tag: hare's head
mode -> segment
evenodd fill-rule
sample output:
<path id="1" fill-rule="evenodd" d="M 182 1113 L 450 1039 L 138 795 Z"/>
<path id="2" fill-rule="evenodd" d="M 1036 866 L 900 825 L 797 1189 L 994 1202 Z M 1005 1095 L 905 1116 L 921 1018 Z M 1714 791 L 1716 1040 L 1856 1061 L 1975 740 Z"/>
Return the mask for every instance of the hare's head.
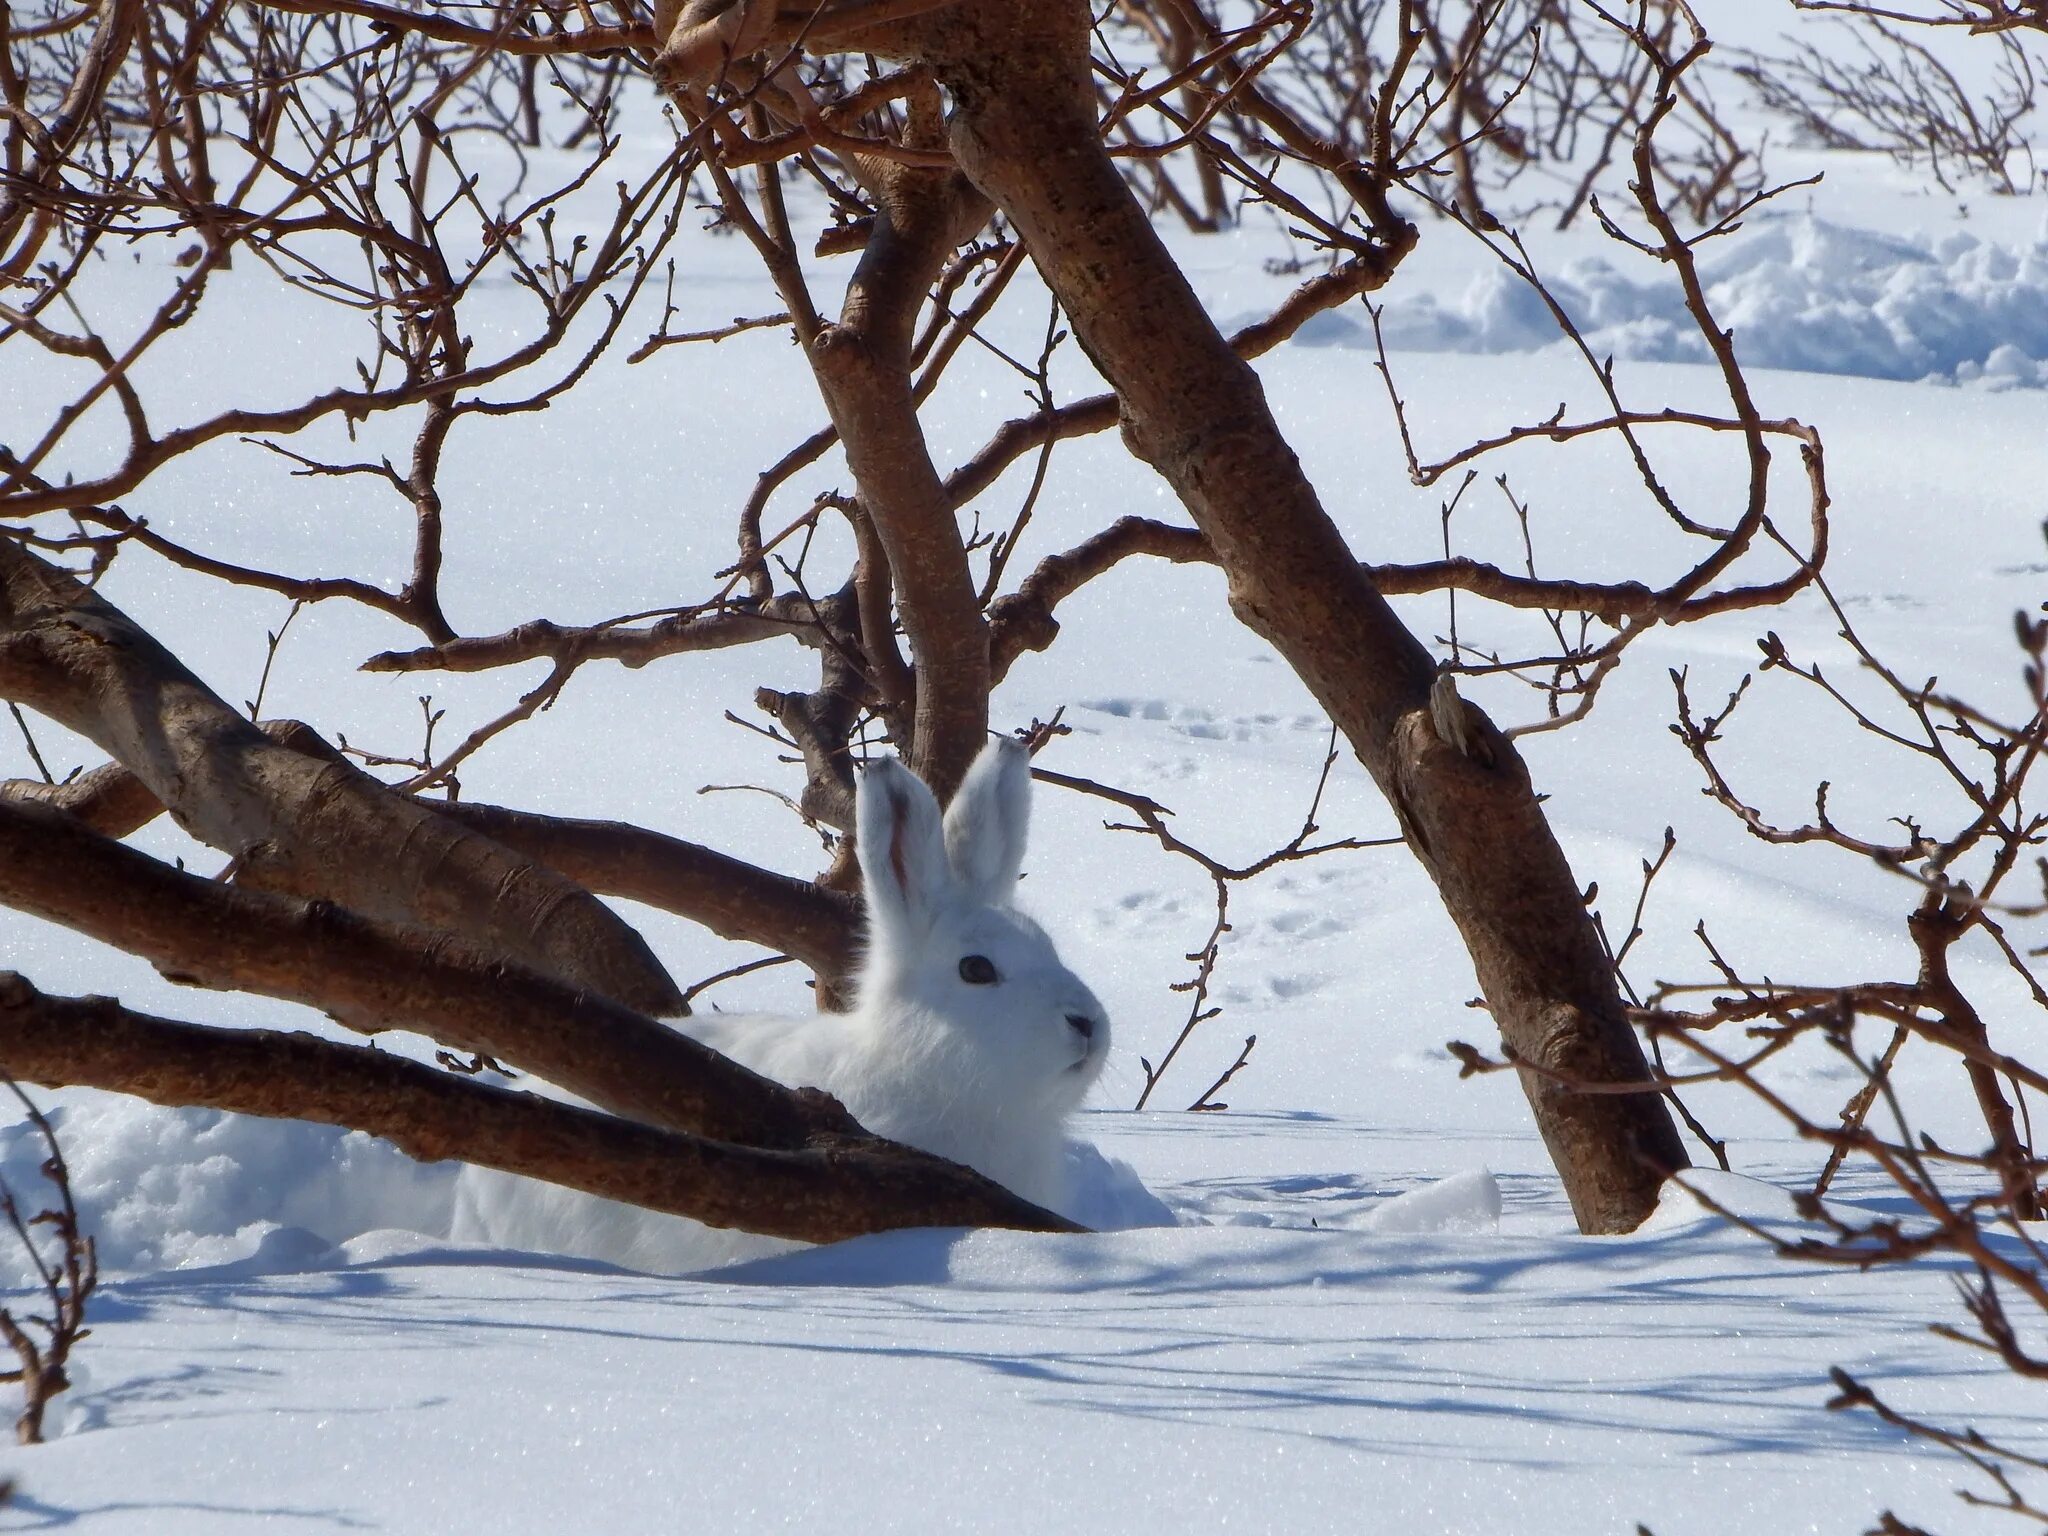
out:
<path id="1" fill-rule="evenodd" d="M 857 793 L 858 847 L 869 916 L 869 945 L 858 986 L 860 1011 L 933 1070 L 957 1075 L 958 1100 L 1026 1116 L 1061 1116 L 1077 1105 L 1101 1069 L 1109 1045 L 1109 1025 L 1102 1004 L 1061 961 L 1045 932 L 1012 905 L 1025 848 L 1030 789 L 1029 757 L 1019 742 L 995 741 L 978 756 L 943 819 L 931 791 L 898 761 L 882 760 L 863 771 Z"/>

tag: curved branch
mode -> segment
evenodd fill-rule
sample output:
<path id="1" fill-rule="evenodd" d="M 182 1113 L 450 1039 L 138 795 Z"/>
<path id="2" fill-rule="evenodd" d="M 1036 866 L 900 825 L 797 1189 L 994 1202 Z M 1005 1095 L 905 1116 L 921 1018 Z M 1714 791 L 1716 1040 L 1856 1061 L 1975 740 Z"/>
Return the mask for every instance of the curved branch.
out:
<path id="1" fill-rule="evenodd" d="M 646 25 L 596 26 L 546 33 L 527 33 L 503 27 L 475 27 L 429 11 L 412 10 L 368 0 L 258 0 L 262 8 L 311 16 L 350 15 L 365 18 L 379 28 L 521 57 L 551 57 L 600 54 L 623 49 L 651 49 L 658 41 L 652 28 Z"/>
<path id="2" fill-rule="evenodd" d="M 414 588 L 394 594 L 369 582 L 349 577 L 300 577 L 262 570 L 210 556 L 162 536 L 144 519 L 133 517 L 116 507 L 80 508 L 76 514 L 82 522 L 108 529 L 115 540 L 135 542 L 181 568 L 227 582 L 274 592 L 298 602 L 315 603 L 338 598 L 352 600 L 404 622 L 432 630 L 434 618 L 438 618 L 438 604 L 431 613 L 414 597 Z"/>
<path id="3" fill-rule="evenodd" d="M 7 178 L 8 192 L 0 200 L 0 272 L 26 271 L 34 252 L 26 247 L 9 260 L 5 252 L 39 197 L 57 182 L 66 159 L 96 115 L 110 83 L 126 59 L 143 6 L 140 0 L 112 0 L 104 6 L 99 24 L 57 112 L 46 126 L 29 119 L 21 121 L 36 152 L 29 164 Z M 32 233 L 29 246 L 37 241 Z"/>
<path id="4" fill-rule="evenodd" d="M 136 1095 L 169 1106 L 201 1105 L 231 1112 L 316 1121 L 379 1135 L 421 1162 L 455 1158 L 704 1222 L 812 1243 L 903 1227 L 995 1226 L 1044 1231 L 1081 1231 L 962 1166 L 855 1130 L 803 1148 L 772 1150 L 670 1132 L 451 1074 L 387 1053 L 295 1033 L 210 1027 L 136 1013 L 110 999 L 49 997 L 16 973 L 0 971 L 0 1067 L 14 1077 L 50 1086 L 80 1085 Z"/>
<path id="5" fill-rule="evenodd" d="M 1632 619 L 1684 623 L 1739 609 L 1774 605 L 1810 578 L 1807 564 L 1777 582 L 1686 596 L 1695 583 L 1697 567 L 1663 590 L 1635 581 L 1607 583 L 1519 576 L 1466 556 L 1407 565 L 1362 565 L 1363 572 L 1383 596 L 1413 596 L 1455 589 L 1512 608 L 1579 613 L 1617 625 Z M 1016 590 L 991 604 L 992 663 L 999 682 L 1023 652 L 1047 650 L 1058 634 L 1057 605 L 1125 559 L 1145 555 L 1177 563 L 1218 563 L 1206 538 L 1198 531 L 1132 515 L 1123 518 L 1068 551 L 1046 557 Z M 1824 535 L 1824 520 L 1815 524 Z"/>
<path id="6" fill-rule="evenodd" d="M 471 802 L 455 802 L 436 807 L 441 813 L 569 877 L 590 890 L 651 905 L 696 921 L 724 938 L 761 945 L 793 956 L 829 982 L 844 983 L 857 959 L 860 905 L 852 896 L 768 870 L 702 846 L 625 823 L 553 817 Z"/>
<path id="7" fill-rule="evenodd" d="M 651 1019 L 600 994 L 435 935 L 382 925 L 330 902 L 307 901 L 202 879 L 100 836 L 82 824 L 50 809 L 0 805 L 0 902 L 139 955 L 178 983 L 248 992 L 321 1009 L 348 1027 L 370 1035 L 396 1029 L 424 1032 L 447 1046 L 515 1064 L 614 1113 L 666 1128 L 761 1145 L 797 1146 L 817 1133 L 845 1131 L 852 1122 L 824 1095 L 791 1092 Z"/>
<path id="8" fill-rule="evenodd" d="M 1196 529 L 1172 526 L 1134 515 L 1121 518 L 1071 550 L 1044 558 L 1016 591 L 998 598 L 990 607 L 992 670 L 999 683 L 1022 652 L 1047 650 L 1060 630 L 1053 609 L 1081 587 L 1129 557 L 1148 555 L 1178 563 L 1215 563 L 1215 555 L 1206 538 Z"/>
<path id="9" fill-rule="evenodd" d="M 774 949 L 801 961 L 831 986 L 844 989 L 857 959 L 862 910 L 854 896 L 759 867 L 694 843 L 621 822 L 562 818 L 473 802 L 436 802 L 434 811 L 598 893 L 641 902 L 700 923 L 722 937 Z M 25 779 L 0 781 L 0 805 L 41 805 L 63 811 L 107 838 L 122 839 L 163 813 L 162 802 L 125 766 L 111 762 L 60 785 Z M 287 738 L 314 734 L 292 721 L 264 727 Z"/>
<path id="10" fill-rule="evenodd" d="M 1113 392 L 1090 396 L 1051 411 L 1007 421 L 977 453 L 947 478 L 945 489 L 955 511 L 989 489 L 1015 459 L 1046 445 L 1106 431 L 1119 425 L 1118 403 Z M 1300 284 L 1270 315 L 1233 333 L 1227 344 L 1245 361 L 1256 359 L 1292 338 L 1311 318 L 1385 285 L 1397 263 L 1392 251 L 1349 260 Z"/>
<path id="11" fill-rule="evenodd" d="M 791 634 L 814 644 L 818 626 L 813 606 L 798 594 L 783 594 L 759 604 L 737 604 L 712 611 L 694 610 L 670 616 L 644 628 L 630 628 L 617 621 L 587 626 L 564 626 L 545 619 L 531 621 L 496 635 L 457 638 L 438 645 L 376 654 L 361 664 L 360 671 L 402 673 L 421 671 L 478 672 L 538 659 L 577 664 L 591 660 L 615 660 L 634 668 L 661 657 L 695 651 L 722 649 Z"/>
<path id="12" fill-rule="evenodd" d="M 871 168 L 879 193 L 875 224 L 849 289 L 839 322 L 823 328 L 806 349 L 889 568 L 903 625 L 916 662 L 913 739 L 903 745 L 914 769 L 945 801 L 986 739 L 989 674 L 988 636 L 954 511 L 919 422 L 910 369 L 917 313 L 952 251 L 986 224 L 991 205 L 958 174 L 890 164 Z M 913 95 L 910 114 L 913 132 L 937 106 Z M 864 650 L 885 652 L 893 638 L 864 639 Z"/>
<path id="13" fill-rule="evenodd" d="M 67 573 L 0 537 L 0 695 L 29 706 L 93 741 L 134 772 L 190 834 L 236 858 L 242 882 L 336 900 L 373 918 L 460 935 L 491 952 L 523 959 L 648 1012 L 673 1012 L 681 995 L 640 937 L 586 891 L 395 792 L 343 760 L 308 730 L 282 742 L 238 715 L 141 627 Z"/>
<path id="14" fill-rule="evenodd" d="M 0 780 L 0 803 L 46 806 L 69 814 L 104 836 L 121 840 L 164 813 L 162 802 L 132 772 L 119 763 L 108 763 L 60 784 L 27 779 Z"/>

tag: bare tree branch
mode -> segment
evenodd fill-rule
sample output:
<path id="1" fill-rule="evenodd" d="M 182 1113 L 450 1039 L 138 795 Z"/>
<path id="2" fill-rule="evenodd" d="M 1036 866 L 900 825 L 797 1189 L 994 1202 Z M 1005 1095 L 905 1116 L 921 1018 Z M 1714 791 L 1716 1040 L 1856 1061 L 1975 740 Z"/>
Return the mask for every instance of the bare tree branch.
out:
<path id="1" fill-rule="evenodd" d="M 585 892 L 381 785 L 320 745 L 309 750 L 274 740 L 227 706 L 131 619 L 65 573 L 0 537 L 0 695 L 28 705 L 94 741 L 129 768 L 192 834 L 236 858 L 242 882 L 326 897 L 387 921 L 419 924 L 464 936 L 494 952 L 521 956 L 651 1013 L 673 1010 L 681 996 L 641 939 Z"/>
<path id="2" fill-rule="evenodd" d="M 1043 1231 L 1080 1230 L 961 1166 L 866 1134 L 852 1124 L 796 1146 L 762 1147 L 667 1131 L 536 1096 L 498 1088 L 383 1052 L 277 1031 L 215 1028 L 135 1013 L 106 998 L 70 999 L 42 994 L 17 973 L 0 972 L 0 1068 L 30 1082 L 97 1087 L 175 1106 L 200 1105 L 238 1113 L 316 1121 L 379 1135 L 421 1162 L 456 1158 L 704 1222 L 808 1242 L 831 1242 L 873 1231 L 922 1226 L 1004 1226 Z"/>
<path id="3" fill-rule="evenodd" d="M 431 934 L 383 926 L 345 908 L 201 879 L 102 837 L 57 810 L 0 804 L 0 901 L 148 959 L 174 981 L 217 989 L 246 991 L 312 1006 L 365 1034 L 401 1029 L 423 1032 L 457 1050 L 485 1054 L 524 1068 L 607 1109 L 657 1126 L 767 1145 L 789 1145 L 843 1122 L 843 1111 L 821 1096 L 792 1093 L 608 997 Z"/>

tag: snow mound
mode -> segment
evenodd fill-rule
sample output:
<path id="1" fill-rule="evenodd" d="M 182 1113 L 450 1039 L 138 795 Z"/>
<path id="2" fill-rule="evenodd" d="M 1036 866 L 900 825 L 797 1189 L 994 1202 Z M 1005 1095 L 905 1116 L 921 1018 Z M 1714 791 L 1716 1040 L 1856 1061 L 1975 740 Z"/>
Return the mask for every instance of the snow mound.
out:
<path id="1" fill-rule="evenodd" d="M 1742 359 L 1752 366 L 1990 388 L 2048 387 L 2048 233 L 2023 246 L 1984 240 L 1957 230 L 1929 239 L 1902 237 L 1799 215 L 1763 225 L 1702 258 L 1702 272 L 1717 319 L 1733 332 Z M 1596 257 L 1581 257 L 1545 278 L 1596 354 L 1651 361 L 1708 362 L 1705 344 L 1683 310 L 1680 293 L 1667 278 L 1638 281 Z M 1557 328 L 1538 294 L 1502 266 L 1480 273 L 1455 300 L 1428 294 L 1389 298 L 1381 326 L 1391 349 L 1497 354 L 1535 350 L 1558 342 Z M 1296 337 L 1299 344 L 1371 347 L 1370 327 L 1334 313 Z"/>
<path id="2" fill-rule="evenodd" d="M 1129 1162 L 1107 1156 L 1089 1142 L 1069 1140 L 1066 1157 L 1066 1184 L 1069 1194 L 1063 1214 L 1099 1232 L 1177 1225 L 1174 1212 L 1144 1184 Z"/>
<path id="3" fill-rule="evenodd" d="M 237 1116 L 204 1109 L 166 1109 L 131 1099 L 94 1094 L 47 1112 L 65 1154 L 84 1230 L 94 1235 L 101 1267 L 110 1273 L 239 1266 L 268 1271 L 305 1269 L 337 1243 L 382 1226 L 447 1233 L 454 1169 L 418 1165 L 384 1142 L 339 1128 Z M 0 1127 L 0 1172 L 25 1210 L 41 1209 L 51 1193 L 38 1171 L 47 1149 L 26 1121 Z M 0 1244 L 0 1287 L 29 1284 L 26 1255 Z"/>
<path id="4" fill-rule="evenodd" d="M 1372 1208 L 1361 1224 L 1363 1230 L 1386 1234 L 1484 1233 L 1497 1231 L 1502 1208 L 1501 1188 L 1491 1172 L 1483 1169 L 1453 1175 L 1396 1196 Z"/>
<path id="5" fill-rule="evenodd" d="M 1763 1180 L 1716 1170 L 1695 1168 L 1666 1181 L 1657 1208 L 1640 1230 L 1646 1233 L 1670 1232 L 1733 1224 L 1773 1241 L 1792 1244 L 1807 1242 L 1855 1247 L 1869 1246 L 1873 1253 L 1882 1252 L 1882 1244 L 1871 1238 L 1844 1239 L 1831 1222 L 1854 1228 L 1885 1220 L 1896 1220 L 1903 1213 L 1882 1209 L 1883 1204 L 1830 1197 L 1822 1203 L 1827 1222 L 1801 1211 L 1802 1199 L 1791 1190 Z M 1916 1224 L 1907 1213 L 1907 1226 Z M 2003 1243 L 1995 1233 L 1992 1242 Z"/>
<path id="6" fill-rule="evenodd" d="M 95 1236 L 101 1266 L 110 1276 L 175 1270 L 213 1281 L 316 1271 L 431 1256 L 473 1262 L 548 1263 L 560 1254 L 644 1272 L 676 1274 L 786 1251 L 796 1245 L 746 1234 L 711 1233 L 692 1223 L 497 1174 L 460 1178 L 459 1164 L 421 1165 L 369 1135 L 306 1123 L 259 1119 L 200 1109 L 169 1109 L 115 1096 L 85 1095 L 48 1112 L 66 1156 L 83 1229 Z M 1075 1141 L 1067 1153 L 1070 1216 L 1099 1231 L 1175 1224 L 1175 1217 L 1127 1163 Z M 461 1198 L 474 1187 L 538 1192 L 552 1225 L 527 1218 L 528 1241 L 493 1242 Z M 0 1126 L 0 1172 L 26 1211 L 40 1210 L 50 1194 L 38 1171 L 46 1149 L 28 1123 Z M 0 1290 L 30 1287 L 34 1281 L 25 1252 L 0 1244 Z"/>
<path id="7" fill-rule="evenodd" d="M 1645 1233 L 1675 1231 L 1704 1224 L 1717 1225 L 1729 1220 L 1765 1227 L 1805 1225 L 1791 1192 L 1760 1179 L 1715 1170 L 1695 1168 L 1665 1182 L 1657 1208 L 1639 1230 Z"/>

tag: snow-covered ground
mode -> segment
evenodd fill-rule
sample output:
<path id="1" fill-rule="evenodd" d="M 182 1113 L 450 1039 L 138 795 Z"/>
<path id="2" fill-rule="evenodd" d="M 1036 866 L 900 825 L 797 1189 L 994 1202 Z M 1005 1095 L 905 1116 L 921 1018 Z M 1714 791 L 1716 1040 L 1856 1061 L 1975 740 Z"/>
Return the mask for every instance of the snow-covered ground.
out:
<path id="1" fill-rule="evenodd" d="M 1881 1426 L 1818 1407 L 1828 1364 L 1910 1381 L 1910 1399 L 2039 1443 L 2039 1426 L 1986 1365 L 1960 1360 L 1911 1324 L 1945 1303 L 1941 1276 L 1867 1278 L 1786 1270 L 1720 1224 L 1675 1213 L 1632 1239 L 1594 1243 L 1558 1235 L 1533 1169 L 1504 1179 L 1511 1203 L 1500 1230 L 1307 1230 L 1308 1215 L 1357 1214 L 1396 1186 L 1349 1170 L 1377 1157 L 1374 1124 L 1253 1117 L 1229 1125 L 1196 1159 L 1210 1168 L 1293 1166 L 1237 1181 L 1275 1227 L 1189 1227 L 1074 1239 L 916 1232 L 871 1238 L 685 1284 L 364 1240 L 297 1273 L 185 1272 L 123 1281 L 104 1303 L 73 1431 L 18 1463 L 29 1485 L 12 1529 L 77 1524 L 94 1531 L 447 1530 L 1116 1530 L 1607 1531 L 1857 1531 L 1878 1499 L 1949 1529 L 1951 1468 L 1906 1454 Z M 1113 1137 L 1134 1153 L 1203 1133 L 1165 1118 Z"/>
<path id="2" fill-rule="evenodd" d="M 1259 1035 L 1223 1115 L 1127 1110 L 1187 1009 L 1178 982 L 1212 918 L 1208 881 L 1140 836 L 1104 830 L 1099 802 L 1041 792 L 1025 892 L 1115 1019 L 1116 1053 L 1081 1134 L 1134 1167 L 1181 1224 L 1091 1236 L 901 1233 L 678 1281 L 448 1242 L 452 1169 L 419 1167 L 361 1136 L 49 1094 L 108 1275 L 50 1446 L 0 1458 L 21 1488 L 0 1529 L 159 1533 L 307 1530 L 1176 1530 L 1586 1533 L 1863 1530 L 1883 1508 L 1940 1531 L 2003 1528 L 1951 1496 L 1965 1469 L 1862 1416 L 1826 1412 L 1832 1364 L 1871 1380 L 1902 1408 L 2048 1452 L 2039 1393 L 1926 1330 L 1955 1307 L 1942 1264 L 1862 1274 L 1792 1267 L 1678 1195 L 1632 1238 L 1578 1237 L 1512 1081 L 1459 1078 L 1445 1040 L 1486 1040 L 1469 964 L 1424 879 L 1396 849 L 1283 866 L 1235 895 L 1209 1022 L 1159 1092 L 1183 1106 Z M 1947 198 L 1889 162 L 1786 150 L 1781 173 L 1828 179 L 1754 216 L 1707 264 L 1766 414 L 1807 419 L 1825 435 L 1835 510 L 1830 579 L 1867 639 L 1901 668 L 2002 708 L 2021 696 L 2010 616 L 2047 596 L 2048 199 Z M 540 616 L 580 622 L 703 596 L 753 476 L 822 419 L 793 350 L 769 331 L 721 343 L 719 370 L 677 348 L 633 369 L 614 358 L 542 417 L 464 424 L 446 461 L 451 619 L 476 634 Z M 1848 672 L 1830 614 L 1806 600 L 1645 638 L 1583 727 L 1523 743 L 1573 865 L 1619 931 L 1667 824 L 1679 837 L 1629 970 L 1639 980 L 1703 975 L 1694 922 L 1751 972 L 1814 981 L 1911 975 L 1906 888 L 1851 861 L 1757 844 L 1704 798 L 1670 720 L 1670 666 L 1715 702 L 1755 661 L 1761 631 Z M 1190 841 L 1235 862 L 1282 844 L 1301 824 L 1328 728 L 1284 663 L 1229 618 L 1213 570 L 1130 564 L 1065 605 L 1056 648 L 1020 662 L 996 701 L 1001 726 L 1067 712 L 1046 764 L 1155 795 Z M 467 765 L 469 798 L 640 822 L 807 873 L 817 841 L 764 796 L 697 794 L 700 785 L 790 778 L 717 711 L 807 680 L 815 661 L 792 645 L 683 656 L 639 671 L 586 667 L 557 704 Z M 1385 297 L 1393 367 L 1424 457 L 1593 397 L 1591 381 L 1484 253 L 1436 225 Z M 1439 555 L 1441 492 L 1410 489 L 1362 310 L 1346 310 L 1259 364 L 1288 434 L 1360 554 L 1377 562 Z M 408 559 L 406 511 L 361 481 L 289 480 L 262 450 L 229 442 L 157 476 L 123 504 L 172 536 L 261 565 L 395 580 Z M 449 711 L 442 742 L 494 716 L 541 675 L 369 677 L 352 663 L 410 637 L 379 615 L 333 603 L 300 614 L 281 644 L 264 709 L 390 751 L 415 745 L 421 692 Z M 1586 443 L 1503 456 L 1546 574 L 1653 579 L 1688 559 L 1617 453 Z M 1954 817 L 1930 787 L 1766 677 L 1731 729 L 1726 758 L 1752 804 L 1795 818 L 1829 778 L 1839 815 Z M 142 382 L 194 417 L 232 383 L 287 401 L 358 322 L 287 298 L 238 268 L 178 354 L 149 359 Z M 1714 402 L 1661 274 L 1585 230 L 1537 239 L 1531 250 L 1644 407 Z M 196 580 L 129 552 L 105 589 L 232 700 L 251 697 L 282 602 Z M 0 912 L 0 961 L 52 992 L 101 992 L 173 1017 L 332 1029 L 297 1009 L 173 988 L 142 964 Z M 1063 548 L 1121 512 L 1178 510 L 1109 437 L 1059 450 L 1021 561 Z M 1691 1095 L 1741 1177 L 1709 1179 L 1718 1204 L 1775 1223 L 1818 1160 L 1739 1093 Z M 1228 236 L 1172 239 L 1219 320 L 1252 316 L 1286 290 L 1259 219 Z M 682 247 L 681 326 L 766 308 L 744 244 L 692 233 Z M 971 354 L 928 423 L 942 465 L 1025 406 L 1015 374 Z M 1659 467 L 1689 507 L 1724 514 L 1743 490 L 1738 443 L 1671 438 Z M 1928 1129 L 1972 1137 L 1968 1086 L 1949 1062 L 1906 1052 L 1899 1079 Z M 1964 954 L 1961 973 L 2003 1043 L 2029 1046 L 2030 1004 L 1988 956 Z M 1392 817 L 1347 758 L 1319 817 L 1327 835 L 1384 836 Z M 679 979 L 740 957 L 685 924 L 631 909 Z M 1475 493 L 1453 525 L 1460 553 L 1519 559 L 1509 508 Z M 0 442 L 39 431 L 54 371 L 0 373 Z M 1819 1050 L 1783 1063 L 1782 1090 L 1825 1113 L 1854 1080 Z M 775 970 L 720 989 L 721 1007 L 801 1007 L 795 978 Z M 0 1172 L 28 1191 L 37 1148 L 20 1126 L 0 1128 Z M 1895 1211 L 1883 1181 L 1852 1164 L 1834 1190 L 1846 1207 Z M 1466 690 L 1506 720 L 1528 719 L 1529 694 L 1481 679 Z M 162 274 L 108 266 L 104 303 L 138 302 Z M 1012 339 L 1035 350 L 1045 310 L 1019 280 Z M 831 459 L 791 485 L 789 507 L 844 479 Z M 1029 464 L 985 497 L 989 524 L 1020 500 Z M 1461 603 L 1466 639 L 1526 632 Z M 1403 602 L 1418 631 L 1444 632 L 1442 597 Z M 1091 387 L 1071 346 L 1054 375 L 1064 399 Z M 55 731 L 38 734 L 54 763 L 97 760 Z M 1778 493 L 1797 527 L 1796 471 L 1781 452 Z M 162 854 L 195 851 L 161 824 L 138 840 Z M 19 742 L 0 736 L 0 775 L 28 771 Z"/>

